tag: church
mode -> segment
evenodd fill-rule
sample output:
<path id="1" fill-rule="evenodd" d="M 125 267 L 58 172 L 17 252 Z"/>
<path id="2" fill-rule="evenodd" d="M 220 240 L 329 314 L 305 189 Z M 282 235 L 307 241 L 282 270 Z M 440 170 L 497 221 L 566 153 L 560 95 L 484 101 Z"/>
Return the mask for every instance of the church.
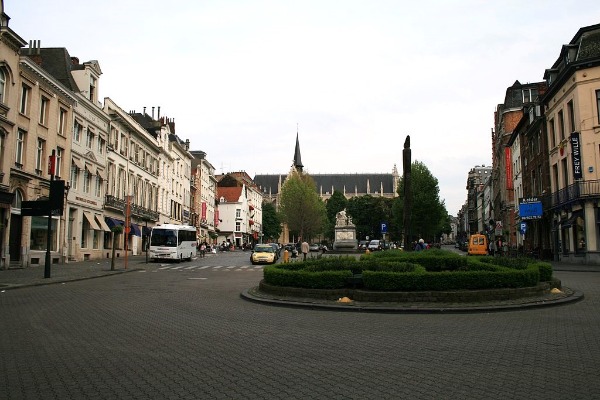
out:
<path id="1" fill-rule="evenodd" d="M 323 200 L 327 201 L 336 190 L 344 194 L 347 199 L 354 197 L 367 195 L 391 198 L 398 196 L 397 192 L 399 181 L 399 174 L 395 163 L 391 173 L 349 173 L 327 174 L 310 174 L 316 184 L 317 191 Z M 265 174 L 255 175 L 253 180 L 261 192 L 264 200 L 278 205 L 279 194 L 286 179 L 293 171 L 302 172 L 304 167 L 301 160 L 299 138 L 297 133 L 292 169 L 286 174 Z M 284 228 L 284 233 L 283 242 L 289 242 L 289 238 L 285 237 L 287 232 Z"/>

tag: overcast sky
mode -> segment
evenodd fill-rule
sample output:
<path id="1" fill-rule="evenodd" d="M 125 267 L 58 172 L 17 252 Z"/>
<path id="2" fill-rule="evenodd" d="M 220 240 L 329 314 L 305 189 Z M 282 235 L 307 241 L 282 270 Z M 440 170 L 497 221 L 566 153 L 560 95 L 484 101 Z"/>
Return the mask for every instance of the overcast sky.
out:
<path id="1" fill-rule="evenodd" d="M 287 173 L 292 163 L 295 141 L 298 131 L 303 164 L 308 173 L 391 173 L 395 164 L 402 174 L 402 149 L 406 136 L 410 134 L 413 159 L 423 162 L 439 181 L 440 194 L 450 214 L 455 216 L 466 199 L 467 172 L 476 165 L 491 165 L 491 133 L 494 110 L 516 79 L 522 83 L 542 81 L 544 71 L 557 59 L 562 45 L 568 43 L 580 27 L 600 23 L 600 0 L 501 1 L 399 1 L 307 0 L 279 1 L 129 0 L 77 1 L 4 0 L 5 11 L 11 18 L 10 27 L 26 40 L 41 40 L 41 47 L 64 47 L 81 61 L 98 60 L 103 73 L 99 83 L 99 96 L 112 98 L 122 109 L 140 111 L 161 106 L 161 115 L 175 119 L 177 136 L 191 141 L 191 150 L 204 150 L 218 173 L 245 170 L 249 175 Z"/>

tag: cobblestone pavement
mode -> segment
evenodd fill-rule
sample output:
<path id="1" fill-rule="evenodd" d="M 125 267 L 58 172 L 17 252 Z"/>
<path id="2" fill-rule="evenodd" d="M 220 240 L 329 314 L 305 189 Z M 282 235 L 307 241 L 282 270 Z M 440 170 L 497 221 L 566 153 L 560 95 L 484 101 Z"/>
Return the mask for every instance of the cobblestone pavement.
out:
<path id="1" fill-rule="evenodd" d="M 600 398 L 600 274 L 593 268 L 555 265 L 555 274 L 566 286 L 585 293 L 584 300 L 563 306 L 496 313 L 458 314 L 388 314 L 336 312 L 265 306 L 240 299 L 240 292 L 257 285 L 262 275 L 249 269 L 201 268 L 169 270 L 132 258 L 131 266 L 103 279 L 85 279 L 106 267 L 82 264 L 78 274 L 59 276 L 70 267 L 53 266 L 53 282 L 43 279 L 43 268 L 33 267 L 42 277 L 28 283 L 23 272 L 16 281 L 14 270 L 0 271 L 0 328 L 0 392 L 5 399 L 192 399 L 205 398 L 228 399 L 399 399 L 485 399 Z"/>

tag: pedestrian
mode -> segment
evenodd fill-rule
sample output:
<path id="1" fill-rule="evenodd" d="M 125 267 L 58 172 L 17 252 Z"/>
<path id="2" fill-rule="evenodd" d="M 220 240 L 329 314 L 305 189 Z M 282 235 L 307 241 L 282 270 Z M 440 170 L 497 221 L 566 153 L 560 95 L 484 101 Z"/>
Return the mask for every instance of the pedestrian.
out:
<path id="1" fill-rule="evenodd" d="M 424 240 L 421 238 L 416 245 L 414 249 L 416 251 L 421 251 L 426 249 L 427 248 L 425 242 L 424 244 Z"/>
<path id="2" fill-rule="evenodd" d="M 200 252 L 201 258 L 203 258 L 205 257 L 206 249 L 206 242 L 202 242 L 200 248 Z"/>
<path id="3" fill-rule="evenodd" d="M 305 241 L 303 241 L 301 245 L 301 251 L 303 255 L 303 261 L 306 261 L 306 258 L 309 251 L 309 244 Z"/>

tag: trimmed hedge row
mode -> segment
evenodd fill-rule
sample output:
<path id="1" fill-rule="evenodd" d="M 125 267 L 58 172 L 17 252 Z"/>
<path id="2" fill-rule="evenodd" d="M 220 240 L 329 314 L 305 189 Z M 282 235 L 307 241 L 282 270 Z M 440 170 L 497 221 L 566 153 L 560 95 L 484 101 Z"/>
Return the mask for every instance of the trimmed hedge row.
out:
<path id="1" fill-rule="evenodd" d="M 515 288 L 535 286 L 541 281 L 549 281 L 553 278 L 551 264 L 525 259 L 514 259 L 487 257 L 466 257 L 442 250 L 429 250 L 421 253 L 384 252 L 362 255 L 359 260 L 350 256 L 328 257 L 300 262 L 273 265 L 264 268 L 264 279 L 267 284 L 278 286 L 321 289 L 336 289 L 348 287 L 360 280 L 365 289 L 378 291 L 420 291 L 467 290 L 501 288 Z"/>

